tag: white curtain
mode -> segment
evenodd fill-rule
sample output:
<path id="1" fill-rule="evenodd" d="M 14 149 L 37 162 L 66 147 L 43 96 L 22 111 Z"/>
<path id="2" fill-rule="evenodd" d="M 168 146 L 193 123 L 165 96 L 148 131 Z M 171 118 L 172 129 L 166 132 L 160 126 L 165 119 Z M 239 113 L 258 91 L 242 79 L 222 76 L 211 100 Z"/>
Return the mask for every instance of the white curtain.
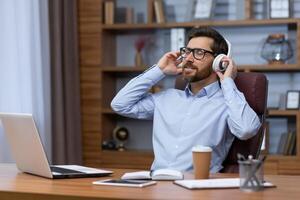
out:
<path id="1" fill-rule="evenodd" d="M 0 112 L 28 113 L 32 113 L 37 124 L 40 135 L 49 159 L 51 160 L 51 139 L 50 94 L 50 77 L 49 54 L 48 15 L 47 0 L 0 0 L 0 25 L 1 29 L 0 34 Z M 12 162 L 14 161 L 10 154 L 10 151 L 3 133 L 3 129 L 0 124 L 0 162 Z"/>

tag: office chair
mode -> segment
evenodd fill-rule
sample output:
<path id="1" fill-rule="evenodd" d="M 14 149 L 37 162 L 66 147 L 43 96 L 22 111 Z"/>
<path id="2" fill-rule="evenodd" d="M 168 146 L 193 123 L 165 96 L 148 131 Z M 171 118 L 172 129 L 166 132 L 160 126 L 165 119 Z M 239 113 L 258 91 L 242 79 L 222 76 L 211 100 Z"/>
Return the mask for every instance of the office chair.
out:
<path id="1" fill-rule="evenodd" d="M 247 140 L 240 140 L 236 136 L 228 153 L 228 154 L 223 163 L 223 168 L 220 172 L 233 173 L 237 173 L 238 171 L 237 152 L 247 157 L 251 154 L 255 159 L 259 156 L 265 128 L 265 120 L 266 110 L 268 81 L 265 75 L 261 73 L 252 73 L 239 72 L 234 80 L 237 87 L 244 95 L 247 101 L 250 106 L 257 114 L 260 118 L 262 124 L 257 134 L 253 137 Z M 185 89 L 186 83 L 180 75 L 176 79 L 175 86 L 176 89 Z"/>

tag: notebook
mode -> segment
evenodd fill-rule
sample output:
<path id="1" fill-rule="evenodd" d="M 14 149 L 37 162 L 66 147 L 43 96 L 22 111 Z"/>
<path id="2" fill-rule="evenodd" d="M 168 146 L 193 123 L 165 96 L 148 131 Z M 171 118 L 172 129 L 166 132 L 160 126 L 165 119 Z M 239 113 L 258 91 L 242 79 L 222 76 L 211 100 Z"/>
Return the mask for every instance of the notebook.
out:
<path id="1" fill-rule="evenodd" d="M 238 178 L 224 178 L 220 179 L 212 179 L 194 180 L 178 180 L 173 182 L 178 185 L 179 185 L 188 189 L 206 189 L 215 188 L 213 189 L 222 188 L 239 188 L 240 186 L 240 179 Z M 276 186 L 269 182 L 264 182 L 264 187 L 274 187 Z"/>
<path id="2" fill-rule="evenodd" d="M 76 165 L 49 165 L 45 152 L 40 139 L 39 134 L 32 115 L 30 114 L 20 114 L 4 113 L 0 113 L 0 119 L 2 123 L 4 129 L 4 133 L 7 139 L 13 156 L 16 162 L 17 167 L 20 171 L 52 179 L 65 178 L 97 177 L 106 176 L 111 174 L 114 172 L 110 171 L 104 170 L 87 167 Z"/>

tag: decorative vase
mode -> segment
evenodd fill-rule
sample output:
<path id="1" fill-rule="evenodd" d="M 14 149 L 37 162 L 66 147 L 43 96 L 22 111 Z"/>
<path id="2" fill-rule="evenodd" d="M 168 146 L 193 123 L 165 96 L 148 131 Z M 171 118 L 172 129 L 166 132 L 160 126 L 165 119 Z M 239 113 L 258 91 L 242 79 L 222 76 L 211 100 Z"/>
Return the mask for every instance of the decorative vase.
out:
<path id="1" fill-rule="evenodd" d="M 262 46 L 261 56 L 269 62 L 269 64 L 282 64 L 284 63 L 293 56 L 293 50 L 291 46 L 290 41 L 286 39 L 284 34 L 270 34 L 264 43 L 263 48 Z"/>
<path id="2" fill-rule="evenodd" d="M 144 66 L 143 65 L 143 60 L 142 55 L 140 51 L 137 51 L 135 57 L 135 66 L 140 67 Z"/>

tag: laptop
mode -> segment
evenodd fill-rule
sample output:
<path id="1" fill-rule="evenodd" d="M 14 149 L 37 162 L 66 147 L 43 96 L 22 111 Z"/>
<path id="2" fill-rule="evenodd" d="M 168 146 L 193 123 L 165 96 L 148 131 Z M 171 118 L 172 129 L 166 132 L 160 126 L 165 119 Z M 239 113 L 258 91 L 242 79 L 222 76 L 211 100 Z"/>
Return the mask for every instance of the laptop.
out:
<path id="1" fill-rule="evenodd" d="M 93 168 L 76 165 L 49 165 L 43 146 L 40 139 L 39 134 L 32 115 L 30 114 L 20 114 L 4 113 L 0 113 L 0 118 L 1 122 L 13 156 L 16 162 L 17 167 L 20 171 L 52 179 L 71 178 L 94 177 L 99 177 L 111 175 L 114 172 L 110 171 Z"/>

